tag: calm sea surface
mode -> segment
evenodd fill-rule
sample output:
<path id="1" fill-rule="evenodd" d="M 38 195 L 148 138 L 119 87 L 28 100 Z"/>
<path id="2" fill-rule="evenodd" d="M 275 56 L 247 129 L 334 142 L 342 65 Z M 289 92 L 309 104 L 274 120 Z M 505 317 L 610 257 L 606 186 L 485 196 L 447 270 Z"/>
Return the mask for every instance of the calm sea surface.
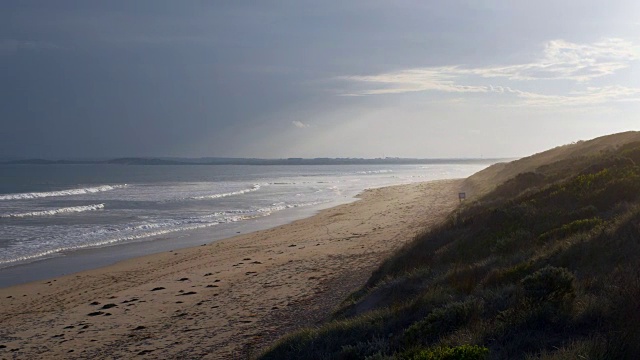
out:
<path id="1" fill-rule="evenodd" d="M 66 165 L 0 165 L 0 268 L 61 256 L 83 249 L 112 246 L 170 238 L 178 246 L 184 234 L 206 228 L 213 232 L 229 232 L 252 221 L 264 221 L 283 212 L 295 213 L 311 209 L 318 209 L 348 201 L 363 189 L 431 180 L 466 177 L 484 168 L 489 164 L 455 165 L 412 165 L 268 166 L 240 166 L 236 165 L 186 166 Z"/>

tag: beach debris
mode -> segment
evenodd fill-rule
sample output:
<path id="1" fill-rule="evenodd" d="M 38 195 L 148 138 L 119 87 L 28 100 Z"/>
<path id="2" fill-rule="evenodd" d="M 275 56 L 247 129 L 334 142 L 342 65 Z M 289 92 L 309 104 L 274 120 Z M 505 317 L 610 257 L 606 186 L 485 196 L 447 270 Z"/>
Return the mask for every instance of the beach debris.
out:
<path id="1" fill-rule="evenodd" d="M 97 312 L 92 312 L 87 315 L 90 316 L 95 316 L 102 315 L 105 313 L 101 311 L 95 311 Z"/>

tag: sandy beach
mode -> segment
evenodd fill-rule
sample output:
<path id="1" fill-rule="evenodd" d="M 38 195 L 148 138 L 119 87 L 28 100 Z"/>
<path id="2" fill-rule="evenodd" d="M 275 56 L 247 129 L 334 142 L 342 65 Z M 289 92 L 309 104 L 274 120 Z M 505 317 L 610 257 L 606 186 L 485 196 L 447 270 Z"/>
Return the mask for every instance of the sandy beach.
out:
<path id="1" fill-rule="evenodd" d="M 359 201 L 324 210 L 312 217 L 267 230 L 242 235 L 201 246 L 131 259 L 106 267 L 48 280 L 0 289 L 0 359 L 108 359 L 117 358 L 226 359 L 243 358 L 257 353 L 287 332 L 322 322 L 346 296 L 364 283 L 383 258 L 413 237 L 418 232 L 439 222 L 456 207 L 462 180 L 444 180 L 368 190 L 362 193 Z"/>

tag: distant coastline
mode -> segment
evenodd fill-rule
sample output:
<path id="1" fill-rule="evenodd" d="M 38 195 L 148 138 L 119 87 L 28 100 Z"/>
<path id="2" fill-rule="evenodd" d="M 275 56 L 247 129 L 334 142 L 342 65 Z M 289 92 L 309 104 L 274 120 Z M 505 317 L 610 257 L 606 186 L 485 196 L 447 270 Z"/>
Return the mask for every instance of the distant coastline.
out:
<path id="1" fill-rule="evenodd" d="M 426 165 L 433 164 L 462 164 L 493 163 L 512 160 L 507 158 L 437 158 L 429 159 L 407 158 L 374 158 L 370 159 L 364 158 L 297 158 L 275 159 L 245 158 L 164 158 L 127 157 L 102 160 L 88 159 L 61 159 L 57 160 L 43 159 L 24 159 L 4 161 L 0 161 L 0 164 L 8 165 L 72 165 L 95 164 L 132 165 L 360 165 L 413 165 L 422 164 Z"/>

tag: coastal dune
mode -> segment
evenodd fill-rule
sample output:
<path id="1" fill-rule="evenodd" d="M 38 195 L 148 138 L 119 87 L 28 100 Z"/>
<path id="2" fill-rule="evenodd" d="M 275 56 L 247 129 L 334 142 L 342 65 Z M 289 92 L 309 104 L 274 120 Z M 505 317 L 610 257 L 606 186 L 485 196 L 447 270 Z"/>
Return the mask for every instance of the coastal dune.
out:
<path id="1" fill-rule="evenodd" d="M 197 247 L 151 255 L 121 262 L 111 266 L 48 280 L 0 289 L 0 358 L 58 359 L 89 358 L 197 358 L 220 359 L 245 358 L 257 353 L 288 332 L 320 323 L 353 291 L 363 285 L 382 260 L 416 235 L 443 220 L 458 205 L 458 191 L 463 188 L 463 180 L 443 180 L 368 190 L 362 193 L 359 201 L 324 210 L 312 217 L 274 228 L 210 243 Z"/>

